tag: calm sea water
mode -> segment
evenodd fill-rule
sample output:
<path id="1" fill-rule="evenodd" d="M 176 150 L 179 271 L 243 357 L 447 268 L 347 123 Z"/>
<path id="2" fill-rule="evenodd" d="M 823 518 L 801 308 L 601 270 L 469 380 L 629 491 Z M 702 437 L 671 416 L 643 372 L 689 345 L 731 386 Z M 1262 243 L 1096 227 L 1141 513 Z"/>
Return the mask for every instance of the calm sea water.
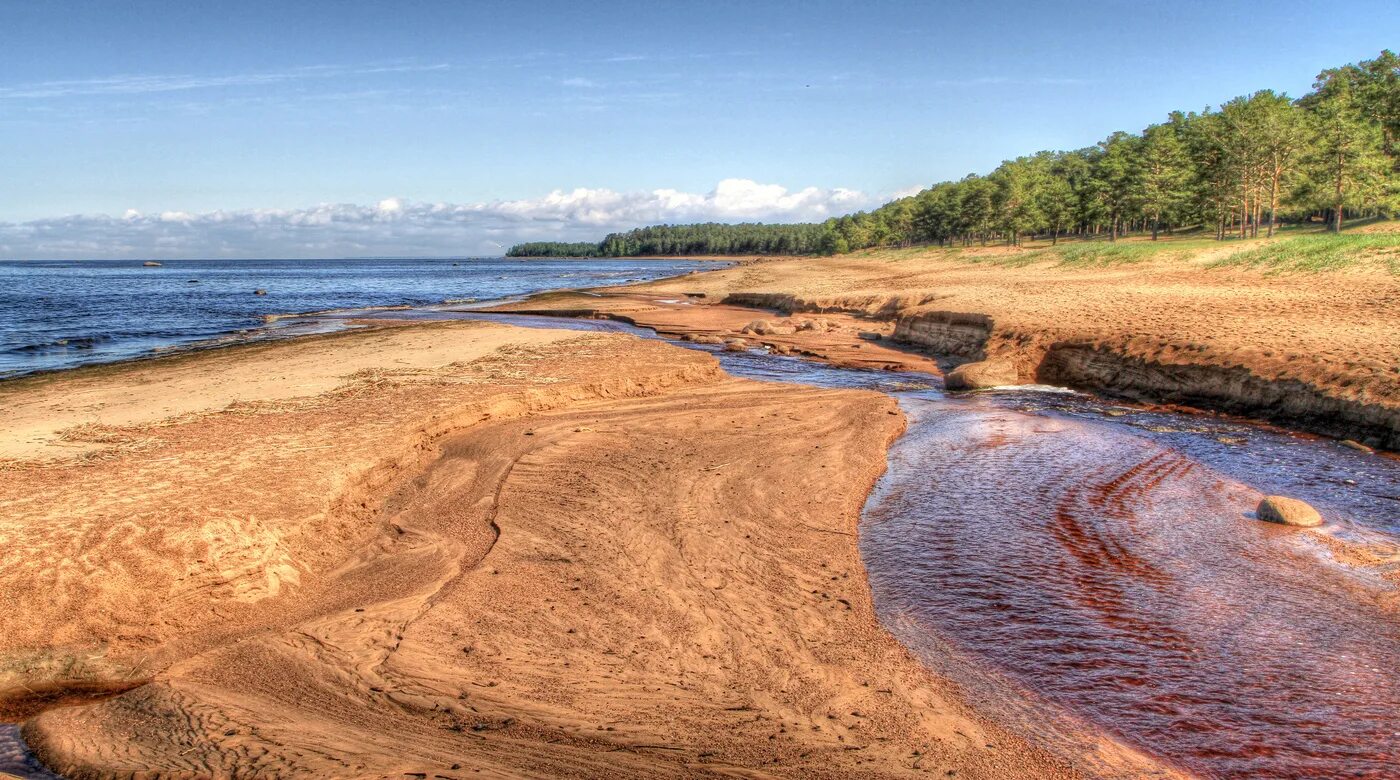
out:
<path id="1" fill-rule="evenodd" d="M 161 267 L 144 267 L 140 261 L 0 261 L 0 377 L 149 355 L 154 352 L 228 338 L 244 338 L 295 332 L 297 323 L 264 321 L 270 315 L 368 307 L 432 304 L 507 298 L 547 289 L 597 286 L 676 275 L 703 265 L 689 261 L 634 259 L 606 260 L 484 259 L 250 260 L 166 260 Z"/>

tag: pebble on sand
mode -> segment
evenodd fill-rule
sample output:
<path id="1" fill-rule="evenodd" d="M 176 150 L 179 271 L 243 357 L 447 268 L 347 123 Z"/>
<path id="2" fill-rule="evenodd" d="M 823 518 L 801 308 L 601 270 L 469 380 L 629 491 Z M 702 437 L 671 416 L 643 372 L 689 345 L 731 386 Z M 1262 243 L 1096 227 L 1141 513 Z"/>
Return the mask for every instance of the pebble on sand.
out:
<path id="1" fill-rule="evenodd" d="M 1258 506 L 1255 514 L 1260 520 L 1293 526 L 1308 527 L 1320 525 L 1323 521 L 1318 511 L 1308 504 L 1299 500 L 1281 496 L 1266 496 Z"/>

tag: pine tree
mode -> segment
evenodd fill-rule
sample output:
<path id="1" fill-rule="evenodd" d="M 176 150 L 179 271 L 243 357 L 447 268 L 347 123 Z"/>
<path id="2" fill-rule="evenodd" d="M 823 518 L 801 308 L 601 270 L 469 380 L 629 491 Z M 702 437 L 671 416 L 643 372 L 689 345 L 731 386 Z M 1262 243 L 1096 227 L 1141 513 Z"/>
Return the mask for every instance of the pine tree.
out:
<path id="1" fill-rule="evenodd" d="M 1185 145 L 1177 134 L 1176 128 L 1170 125 L 1153 125 L 1144 132 L 1136 181 L 1136 199 L 1149 218 L 1152 240 L 1157 240 L 1164 216 L 1171 216 L 1185 202 L 1190 192 L 1189 185 L 1193 174 Z"/>
<path id="2" fill-rule="evenodd" d="M 1320 74 L 1314 92 L 1304 100 L 1316 139 L 1308 159 L 1312 175 L 1316 201 L 1331 208 L 1330 227 L 1335 232 L 1341 232 L 1346 207 L 1359 207 L 1380 191 L 1385 179 L 1386 160 L 1382 148 L 1382 134 L 1379 125 L 1365 116 L 1356 98 L 1354 81 L 1346 69 L 1334 69 Z"/>

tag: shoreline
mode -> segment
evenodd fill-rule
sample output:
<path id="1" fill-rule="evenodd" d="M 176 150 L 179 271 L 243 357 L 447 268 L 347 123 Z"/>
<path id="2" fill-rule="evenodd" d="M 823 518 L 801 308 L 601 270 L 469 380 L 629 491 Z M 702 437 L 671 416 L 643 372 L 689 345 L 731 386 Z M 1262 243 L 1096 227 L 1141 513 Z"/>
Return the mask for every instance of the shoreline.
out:
<path id="1" fill-rule="evenodd" d="M 0 385 L 15 379 L 94 366 L 163 358 L 168 355 L 219 348 L 245 343 L 292 338 L 316 334 L 295 330 L 299 324 L 340 327 L 354 319 L 372 319 L 376 312 L 411 310 L 430 310 L 451 306 L 483 306 L 523 299 L 534 294 L 564 289 L 586 290 L 590 288 L 550 287 L 537 290 L 486 298 L 447 298 L 418 303 L 406 302 L 403 298 L 362 306 L 313 309 L 268 313 L 249 313 L 242 325 L 184 341 L 175 341 L 149 348 L 143 352 L 110 357 L 102 357 L 66 366 L 28 368 L 0 372 Z M 646 262 L 675 263 L 677 259 L 660 257 L 630 258 L 471 258 L 467 260 L 517 262 L 566 260 L 572 262 Z M 460 264 L 463 260 L 455 258 L 352 258 L 345 262 L 363 261 L 402 260 Z M 653 279 L 634 281 L 627 284 L 676 279 L 708 269 L 693 268 Z M 38 263 L 60 262 L 71 263 L 98 262 L 112 264 L 140 264 L 139 260 L 80 261 L 32 261 Z M 695 260 L 695 263 L 724 267 L 735 262 L 716 259 Z M 221 259 L 182 259 L 187 262 L 229 262 Z M 308 264 L 327 260 L 309 260 Z M 165 270 L 179 271 L 178 266 Z"/>
<path id="2" fill-rule="evenodd" d="M 31 565 L 7 560 L 1 595 L 8 601 L 46 577 L 47 546 L 80 543 L 87 565 L 61 567 L 52 605 L 4 628 L 6 667 L 29 687 L 132 678 L 149 682 L 100 702 L 48 710 L 25 726 L 25 737 L 47 764 L 77 778 L 135 769 L 218 774 L 254 754 L 262 771 L 344 774 L 448 771 L 443 755 L 472 756 L 493 775 L 588 766 L 607 750 L 610 771 L 624 775 L 689 774 L 763 765 L 820 776 L 900 776 L 943 765 L 970 777 L 1078 777 L 1084 773 L 982 720 L 878 625 L 852 531 L 902 421 L 891 397 L 871 392 L 777 386 L 729 377 L 705 354 L 627 337 L 446 321 L 402 324 L 184 356 L 183 365 L 127 364 L 94 379 L 111 391 L 139 385 L 146 406 L 191 392 L 173 381 L 195 369 L 212 381 L 281 370 L 304 391 L 222 406 L 224 394 L 171 420 L 101 426 L 98 457 L 42 465 L 0 495 L 12 509 L 8 532 Z M 402 364 L 325 387 L 291 357 L 348 371 L 359 355 Z M 1148 765 L 1133 752 L 1100 740 L 1098 760 L 1121 767 Z M 121 533 L 90 535 L 120 516 Z M 127 560 L 124 576 L 106 567 L 108 561 Z M 69 375 L 48 384 L 95 381 Z M 139 514 L 122 507 L 139 493 Z M 392 748 L 373 734 L 396 733 Z"/>
<path id="3" fill-rule="evenodd" d="M 888 356 L 890 344 L 928 357 L 938 364 L 930 372 L 941 375 L 962 364 L 987 365 L 1006 380 L 997 384 L 1050 384 L 1093 393 L 1102 397 L 1187 412 L 1223 415 L 1341 439 L 1353 439 L 1393 453 L 1400 452 L 1400 397 L 1378 402 L 1337 396 L 1332 388 L 1352 382 L 1345 378 L 1317 385 L 1278 366 L 1262 373 L 1237 355 L 1198 354 L 1163 341 L 1149 332 L 1131 332 L 1106 321 L 1107 334 L 1061 333 L 1047 323 L 1000 324 L 998 316 L 944 308 L 939 292 L 897 291 L 876 295 L 806 296 L 790 292 L 752 292 L 723 276 L 757 266 L 802 264 L 802 275 L 810 264 L 836 259 L 798 256 L 659 256 L 640 258 L 568 258 L 576 260 L 692 260 L 725 264 L 717 270 L 699 270 L 616 286 L 550 289 L 502 299 L 418 306 L 401 304 L 274 315 L 247 337 L 220 343 L 213 340 L 172 347 L 162 352 L 67 368 L 43 369 L 0 378 L 0 389 L 16 380 L 98 366 L 150 360 L 243 344 L 322 335 L 294 333 L 279 336 L 270 323 L 293 321 L 335 323 L 337 330 L 359 328 L 383 311 L 472 311 L 581 317 L 610 317 L 679 338 L 706 337 L 738 338 L 840 365 L 930 370 L 911 357 L 894 356 L 885 367 L 872 361 L 830 356 L 829 352 L 806 351 L 779 338 L 704 325 L 690 326 L 670 317 L 631 311 L 648 295 L 686 296 L 689 287 L 719 287 L 718 297 L 709 292 L 689 302 L 707 306 L 717 303 L 749 309 L 756 321 L 764 315 L 841 315 L 852 336 L 876 331 L 884 342 L 857 345 Z M 360 312 L 364 317 L 335 317 Z M 1400 396 L 1400 380 L 1392 392 Z"/>

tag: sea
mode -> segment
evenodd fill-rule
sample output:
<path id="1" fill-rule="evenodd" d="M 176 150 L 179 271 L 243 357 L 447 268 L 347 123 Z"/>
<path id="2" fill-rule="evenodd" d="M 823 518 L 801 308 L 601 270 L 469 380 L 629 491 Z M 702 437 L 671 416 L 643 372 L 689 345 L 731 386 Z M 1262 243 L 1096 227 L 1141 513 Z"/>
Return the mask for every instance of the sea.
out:
<path id="1" fill-rule="evenodd" d="M 522 259 L 497 257 L 453 259 L 276 259 L 247 260 L 191 259 L 160 260 L 160 266 L 147 266 L 140 260 L 0 261 L 0 378 L 161 354 L 165 352 L 344 327 L 344 320 L 288 317 L 296 314 L 396 307 L 465 306 L 515 298 L 543 290 L 603 286 L 679 275 L 714 263 L 668 259 Z"/>

